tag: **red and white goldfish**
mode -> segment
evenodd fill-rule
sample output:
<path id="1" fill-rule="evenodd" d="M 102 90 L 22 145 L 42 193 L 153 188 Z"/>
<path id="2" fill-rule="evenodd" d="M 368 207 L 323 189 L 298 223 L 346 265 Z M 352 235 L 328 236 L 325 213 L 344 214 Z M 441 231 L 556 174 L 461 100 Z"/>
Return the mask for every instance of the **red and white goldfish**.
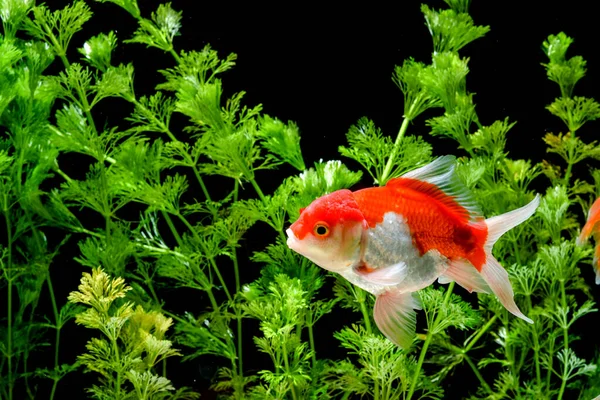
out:
<path id="1" fill-rule="evenodd" d="M 584 245 L 592 234 L 596 244 L 592 264 L 596 273 L 595 283 L 600 286 L 600 224 L 597 222 L 600 222 L 600 198 L 597 198 L 588 212 L 587 220 L 577 240 L 577 245 Z"/>
<path id="2" fill-rule="evenodd" d="M 314 200 L 300 215 L 287 231 L 289 247 L 321 267 L 339 274 L 352 283 L 375 295 L 374 319 L 381 332 L 391 341 L 404 348 L 410 347 L 416 330 L 416 309 L 422 308 L 415 292 L 430 285 L 437 279 L 442 283 L 454 281 L 468 290 L 495 294 L 507 310 L 528 322 L 534 323 L 520 311 L 514 300 L 514 294 L 507 272 L 492 255 L 492 246 L 505 232 L 526 220 L 534 213 L 539 204 L 538 195 L 526 206 L 492 218 L 484 219 L 468 190 L 454 174 L 454 156 L 443 156 L 428 164 L 390 181 L 384 187 L 374 187 L 355 191 L 339 190 Z"/>

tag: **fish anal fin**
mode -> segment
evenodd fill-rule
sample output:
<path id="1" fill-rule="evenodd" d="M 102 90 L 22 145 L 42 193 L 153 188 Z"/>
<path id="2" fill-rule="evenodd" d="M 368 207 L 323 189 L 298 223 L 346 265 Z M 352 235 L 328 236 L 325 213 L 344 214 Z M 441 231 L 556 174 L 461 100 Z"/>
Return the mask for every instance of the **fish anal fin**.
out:
<path id="1" fill-rule="evenodd" d="M 483 278 L 479 271 L 469 262 L 463 259 L 451 261 L 448 268 L 443 275 L 438 278 L 438 282 L 443 284 L 452 281 L 454 281 L 469 292 L 492 293 L 492 290 Z"/>
<path id="2" fill-rule="evenodd" d="M 411 292 L 400 293 L 397 291 L 387 291 L 377 297 L 374 309 L 374 319 L 380 331 L 391 341 L 404 349 L 408 349 L 412 344 L 416 330 L 416 314 L 415 309 L 421 309 L 420 301 L 416 295 Z"/>

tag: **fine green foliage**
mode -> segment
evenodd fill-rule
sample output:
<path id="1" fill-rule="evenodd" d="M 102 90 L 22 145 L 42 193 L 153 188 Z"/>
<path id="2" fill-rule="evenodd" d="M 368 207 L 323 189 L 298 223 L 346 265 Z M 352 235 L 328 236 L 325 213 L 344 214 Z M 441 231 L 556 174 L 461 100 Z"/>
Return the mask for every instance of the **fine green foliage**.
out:
<path id="1" fill-rule="evenodd" d="M 101 399 L 128 398 L 151 399 L 174 398 L 170 392 L 175 390 L 168 379 L 153 373 L 153 367 L 168 357 L 180 355 L 177 350 L 173 349 L 171 341 L 163 339 L 173 320 L 157 312 L 147 312 L 140 306 L 135 307 L 131 301 L 120 302 L 132 288 L 127 286 L 122 278 L 111 278 L 100 268 L 94 268 L 91 274 L 84 273 L 77 291 L 71 293 L 68 298 L 70 302 L 84 304 L 90 307 L 76 316 L 76 322 L 90 329 L 97 329 L 105 336 L 100 338 L 92 338 L 86 345 L 87 352 L 79 356 L 77 360 L 89 370 L 100 374 L 99 385 L 92 386 L 88 391 L 94 398 Z"/>
<path id="2" fill-rule="evenodd" d="M 559 85 L 561 95 L 545 108 L 564 123 L 566 131 L 534 139 L 547 146 L 548 161 L 516 159 L 510 157 L 512 117 L 499 114 L 495 120 L 480 121 L 474 95 L 468 88 L 469 60 L 459 52 L 472 41 L 484 38 L 490 27 L 476 25 L 469 14 L 470 0 L 444 0 L 449 8 L 437 10 L 423 3 L 424 33 L 432 36 L 431 58 L 402 60 L 390 73 L 404 100 L 396 117 L 400 128 L 395 136 L 379 128 L 367 115 L 348 128 L 338 154 L 351 161 L 305 159 L 300 124 L 264 114 L 261 104 L 247 104 L 245 93 L 230 91 L 224 73 L 235 68 L 236 54 L 223 55 L 217 47 L 178 48 L 185 12 L 166 2 L 152 10 L 140 9 L 136 0 L 96 0 L 130 18 L 132 37 L 121 37 L 117 30 L 88 35 L 86 24 L 93 16 L 93 3 L 76 0 L 61 9 L 27 0 L 1 0 L 0 53 L 0 211 L 4 225 L 0 250 L 0 294 L 4 308 L 0 330 L 0 397 L 7 400 L 74 397 L 62 378 L 89 372 L 96 382 L 78 395 L 102 399 L 196 399 L 202 393 L 225 399 L 438 399 L 454 397 L 458 379 L 475 383 L 457 390 L 472 399 L 587 399 L 597 396 L 600 384 L 599 356 L 572 344 L 590 336 L 580 328 L 598 312 L 588 282 L 594 251 L 590 245 L 576 245 L 583 216 L 600 192 L 600 169 L 573 170 L 600 159 L 600 148 L 585 131 L 600 117 L 600 107 L 594 98 L 575 96 L 575 84 L 585 76 L 587 65 L 581 56 L 566 57 L 572 39 L 565 34 L 550 35 L 543 45 L 547 78 Z M 494 247 L 494 255 L 508 272 L 518 307 L 535 322 L 530 325 L 508 313 L 493 294 L 468 292 L 442 279 L 417 293 L 422 304 L 411 349 L 398 348 L 378 331 L 373 318 L 374 297 L 336 274 L 330 274 L 287 246 L 285 230 L 314 199 L 337 190 L 379 185 L 430 162 L 439 153 L 419 131 L 454 143 L 457 150 L 456 171 L 488 218 L 522 206 L 543 192 L 536 215 L 505 234 Z M 156 74 L 160 82 L 140 96 L 132 47 L 145 52 L 150 60 L 160 51 L 170 57 Z M 66 350 L 64 332 L 68 328 L 86 336 L 87 345 Z M 74 261 L 85 270 L 78 290 L 62 296 L 67 275 L 80 276 Z M 197 381 L 181 371 L 196 371 L 199 364 L 209 372 Z M 118 108 L 120 115 L 105 115 L 106 105 Z M 124 61 L 115 66 L 117 48 Z"/>

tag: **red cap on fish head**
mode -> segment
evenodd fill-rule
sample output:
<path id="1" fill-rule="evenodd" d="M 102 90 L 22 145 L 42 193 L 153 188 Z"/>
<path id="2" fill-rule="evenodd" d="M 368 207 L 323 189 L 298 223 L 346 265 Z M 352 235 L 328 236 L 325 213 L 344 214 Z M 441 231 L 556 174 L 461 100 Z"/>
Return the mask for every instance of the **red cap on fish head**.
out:
<path id="1" fill-rule="evenodd" d="M 301 240 L 309 233 L 313 231 L 314 227 L 317 222 L 324 222 L 332 228 L 337 224 L 347 221 L 364 221 L 364 217 L 351 191 L 346 189 L 342 189 L 321 197 L 315 200 L 307 207 L 301 210 L 301 214 L 297 221 L 292 224 L 290 228 L 297 238 Z"/>

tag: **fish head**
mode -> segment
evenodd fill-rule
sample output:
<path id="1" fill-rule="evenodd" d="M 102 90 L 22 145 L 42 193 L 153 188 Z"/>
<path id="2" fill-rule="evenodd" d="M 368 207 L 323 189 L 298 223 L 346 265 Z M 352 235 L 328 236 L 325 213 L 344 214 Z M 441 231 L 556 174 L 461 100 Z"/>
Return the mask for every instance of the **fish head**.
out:
<path id="1" fill-rule="evenodd" d="M 350 190 L 339 190 L 315 200 L 307 207 L 301 211 L 299 218 L 286 231 L 288 237 L 287 244 L 291 249 L 306 257 L 322 268 L 335 272 L 340 272 L 353 267 L 360 259 L 363 234 L 367 227 L 367 223 Z"/>

